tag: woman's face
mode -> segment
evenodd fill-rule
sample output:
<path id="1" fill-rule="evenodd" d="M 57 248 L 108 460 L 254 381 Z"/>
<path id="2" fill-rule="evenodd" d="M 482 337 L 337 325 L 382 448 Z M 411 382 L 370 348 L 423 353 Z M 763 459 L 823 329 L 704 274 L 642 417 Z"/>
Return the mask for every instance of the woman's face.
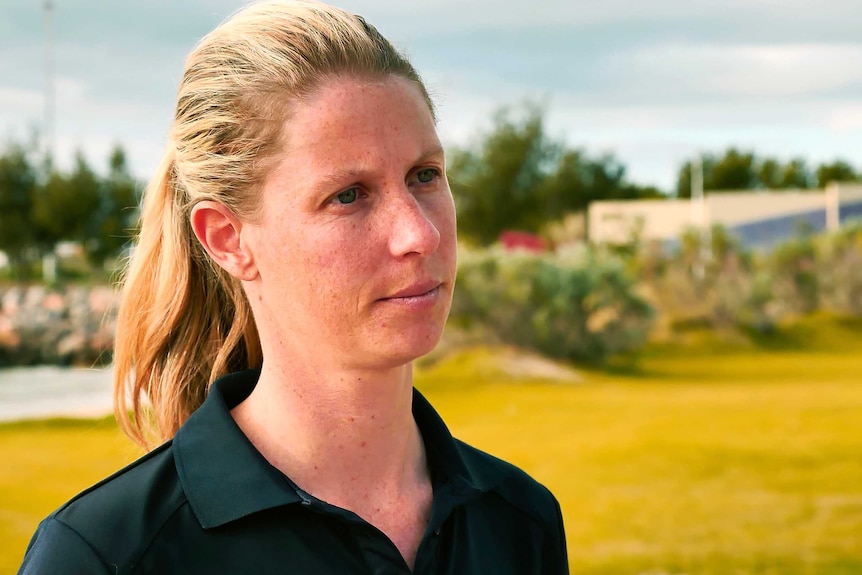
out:
<path id="1" fill-rule="evenodd" d="M 325 81 L 313 94 L 294 107 L 287 122 L 285 144 L 263 186 L 260 218 L 243 227 L 243 240 L 251 250 L 258 276 L 247 288 L 266 353 L 284 353 L 300 361 L 322 355 L 345 367 L 379 368 L 403 364 L 430 351 L 438 342 L 450 307 L 456 267 L 456 230 L 454 205 L 445 174 L 444 153 L 428 106 L 415 84 L 396 76 L 380 80 L 338 78 Z"/>

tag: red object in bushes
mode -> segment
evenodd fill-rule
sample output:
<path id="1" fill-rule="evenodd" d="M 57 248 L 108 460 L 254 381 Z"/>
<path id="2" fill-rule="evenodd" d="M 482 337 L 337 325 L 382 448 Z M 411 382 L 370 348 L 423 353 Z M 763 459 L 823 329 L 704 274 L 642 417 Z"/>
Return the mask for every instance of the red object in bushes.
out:
<path id="1" fill-rule="evenodd" d="M 498 239 L 507 251 L 512 251 L 520 249 L 532 252 L 542 252 L 546 250 L 546 242 L 540 237 L 530 233 L 512 230 L 502 231 Z"/>

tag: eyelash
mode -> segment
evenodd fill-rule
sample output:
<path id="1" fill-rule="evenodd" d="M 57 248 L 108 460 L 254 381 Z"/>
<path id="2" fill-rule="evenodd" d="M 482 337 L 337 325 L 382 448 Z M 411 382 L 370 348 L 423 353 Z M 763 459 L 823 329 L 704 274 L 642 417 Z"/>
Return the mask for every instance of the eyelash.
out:
<path id="1" fill-rule="evenodd" d="M 418 182 L 421 184 L 429 184 L 433 183 L 436 179 L 440 177 L 441 173 L 437 168 L 421 168 L 423 169 L 416 170 L 414 174 L 418 180 L 418 174 L 425 172 L 430 172 L 432 175 L 432 179 L 427 182 Z"/>
<path id="2" fill-rule="evenodd" d="M 333 202 L 342 205 L 350 205 L 354 203 L 361 197 L 362 193 L 358 187 L 354 186 L 336 194 L 332 199 Z M 339 198 L 345 194 L 354 190 L 354 198 L 350 202 L 344 203 L 339 201 Z"/>
<path id="3" fill-rule="evenodd" d="M 331 200 L 331 203 L 341 206 L 350 206 L 360 199 L 366 195 L 359 186 L 352 186 L 334 195 Z M 413 172 L 411 179 L 416 178 L 418 185 L 429 185 L 434 184 L 441 175 L 441 171 L 436 168 L 421 168 Z M 344 203 L 340 202 L 338 198 L 351 191 L 355 191 L 355 196 L 350 202 Z M 419 180 L 419 174 L 427 172 L 431 174 L 431 180 L 424 182 Z"/>

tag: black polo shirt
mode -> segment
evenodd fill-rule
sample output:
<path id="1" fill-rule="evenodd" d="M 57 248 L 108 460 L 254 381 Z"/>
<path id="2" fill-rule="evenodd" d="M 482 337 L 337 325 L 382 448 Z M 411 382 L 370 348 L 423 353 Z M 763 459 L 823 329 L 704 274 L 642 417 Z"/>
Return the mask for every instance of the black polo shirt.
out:
<path id="1" fill-rule="evenodd" d="M 79 495 L 44 520 L 33 537 L 19 573 L 60 575 L 195 574 L 407 574 L 411 572 L 393 543 L 380 531 L 351 512 L 332 506 L 304 492 L 264 459 L 235 424 L 229 410 L 248 396 L 256 383 L 258 371 L 231 374 L 216 382 L 204 403 L 169 442 Z M 568 574 L 564 534 L 559 505 L 550 492 L 519 469 L 454 439 L 436 412 L 418 392 L 414 391 L 413 412 L 424 442 L 432 476 L 433 500 L 430 521 L 416 555 L 414 574 Z"/>

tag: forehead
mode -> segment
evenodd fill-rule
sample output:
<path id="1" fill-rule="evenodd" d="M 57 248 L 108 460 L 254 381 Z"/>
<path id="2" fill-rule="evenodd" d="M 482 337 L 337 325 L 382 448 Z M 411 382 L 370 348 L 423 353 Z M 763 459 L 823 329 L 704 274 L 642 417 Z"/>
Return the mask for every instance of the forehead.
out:
<path id="1" fill-rule="evenodd" d="M 292 107 L 292 113 L 285 123 L 282 154 L 285 159 L 291 156 L 313 156 L 302 161 L 318 159 L 332 161 L 331 154 L 344 161 L 354 156 L 386 149 L 398 155 L 407 155 L 439 144 L 432 112 L 420 88 L 410 80 L 394 76 L 374 79 L 350 77 L 338 77 L 325 80 L 312 92 Z"/>

